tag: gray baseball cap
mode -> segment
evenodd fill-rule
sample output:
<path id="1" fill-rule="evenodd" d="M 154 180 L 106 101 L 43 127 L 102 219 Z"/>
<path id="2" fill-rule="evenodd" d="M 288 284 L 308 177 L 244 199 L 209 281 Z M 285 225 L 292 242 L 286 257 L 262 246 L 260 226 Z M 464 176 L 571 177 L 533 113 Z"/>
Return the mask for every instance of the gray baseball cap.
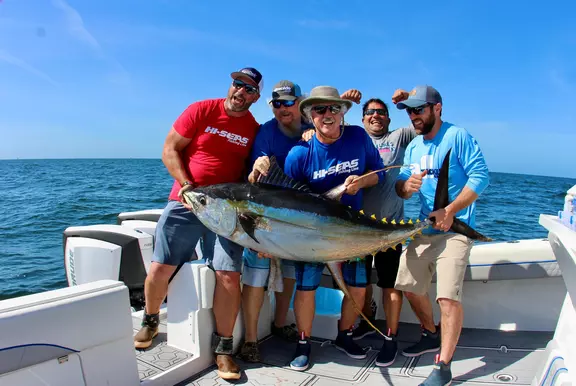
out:
<path id="1" fill-rule="evenodd" d="M 272 100 L 295 100 L 302 96 L 300 86 L 290 81 L 286 80 L 282 80 L 275 85 L 273 89 L 272 96 Z"/>
<path id="2" fill-rule="evenodd" d="M 409 94 L 409 96 L 407 100 L 397 103 L 397 109 L 404 109 L 408 107 L 414 108 L 422 106 L 428 103 L 435 104 L 439 103 L 442 104 L 442 99 L 440 93 L 434 88 L 430 86 L 425 85 L 421 85 L 415 87 Z"/>

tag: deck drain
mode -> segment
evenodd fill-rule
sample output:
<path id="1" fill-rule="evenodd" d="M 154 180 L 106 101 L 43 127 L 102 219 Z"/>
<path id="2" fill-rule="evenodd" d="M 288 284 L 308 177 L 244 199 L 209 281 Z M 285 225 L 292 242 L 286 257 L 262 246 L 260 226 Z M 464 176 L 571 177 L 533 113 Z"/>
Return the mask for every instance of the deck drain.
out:
<path id="1" fill-rule="evenodd" d="M 501 382 L 508 383 L 514 380 L 515 378 L 515 377 L 509 374 L 506 374 L 502 373 L 500 374 L 495 374 L 494 377 L 497 380 Z"/>

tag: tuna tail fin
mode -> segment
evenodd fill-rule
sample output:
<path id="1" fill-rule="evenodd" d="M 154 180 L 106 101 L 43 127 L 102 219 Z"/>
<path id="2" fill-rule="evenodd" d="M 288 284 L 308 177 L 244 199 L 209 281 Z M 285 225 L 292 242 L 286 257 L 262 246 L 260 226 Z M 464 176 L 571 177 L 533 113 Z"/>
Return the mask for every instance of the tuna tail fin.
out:
<path id="1" fill-rule="evenodd" d="M 439 175 L 435 195 L 435 199 L 433 209 L 433 211 L 444 208 L 449 205 L 449 192 L 448 188 L 449 170 L 449 159 L 452 148 L 447 153 L 442 164 Z M 472 228 L 467 224 L 456 218 L 455 217 L 453 223 L 450 229 L 452 231 L 466 236 L 473 240 L 484 241 L 492 241 L 492 239 L 481 234 Z M 430 220 L 435 221 L 433 217 Z"/>
<path id="2" fill-rule="evenodd" d="M 310 193 L 311 191 L 307 185 L 300 182 L 296 181 L 290 177 L 285 174 L 278 164 L 275 156 L 270 156 L 270 167 L 266 176 L 260 175 L 257 181 L 258 184 L 278 186 L 290 189 L 297 190 Z"/>

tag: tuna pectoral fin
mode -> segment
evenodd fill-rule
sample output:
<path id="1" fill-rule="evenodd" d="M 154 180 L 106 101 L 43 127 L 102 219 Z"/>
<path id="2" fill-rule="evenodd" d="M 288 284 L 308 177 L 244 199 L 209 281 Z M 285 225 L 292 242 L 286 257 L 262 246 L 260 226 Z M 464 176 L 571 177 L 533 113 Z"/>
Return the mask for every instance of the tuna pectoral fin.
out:
<path id="1" fill-rule="evenodd" d="M 247 213 L 242 213 L 238 215 L 238 220 L 243 229 L 252 239 L 258 243 L 260 242 L 255 238 L 255 237 L 254 233 L 258 219 L 259 216 L 253 214 Z"/>
<path id="2" fill-rule="evenodd" d="M 361 309 L 350 294 L 348 290 L 344 281 L 339 262 L 328 262 L 326 264 L 338 286 L 342 291 L 344 295 L 351 299 L 353 305 L 355 309 L 366 321 L 369 325 L 386 339 L 391 339 L 384 334 L 375 326 L 371 322 L 363 313 Z"/>

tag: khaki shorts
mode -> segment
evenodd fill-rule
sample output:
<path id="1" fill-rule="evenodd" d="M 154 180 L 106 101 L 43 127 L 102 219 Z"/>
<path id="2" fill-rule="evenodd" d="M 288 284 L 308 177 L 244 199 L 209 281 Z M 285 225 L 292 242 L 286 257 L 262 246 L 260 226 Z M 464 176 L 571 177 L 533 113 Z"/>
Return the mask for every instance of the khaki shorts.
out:
<path id="1" fill-rule="evenodd" d="M 473 241 L 465 236 L 459 234 L 449 233 L 447 234 L 422 235 L 415 238 L 402 253 L 399 270 L 397 276 L 395 287 L 398 290 L 424 295 L 428 292 L 434 273 L 438 276 L 436 282 L 437 290 L 436 302 L 439 298 L 446 298 L 460 302 L 462 297 L 462 287 Z"/>

